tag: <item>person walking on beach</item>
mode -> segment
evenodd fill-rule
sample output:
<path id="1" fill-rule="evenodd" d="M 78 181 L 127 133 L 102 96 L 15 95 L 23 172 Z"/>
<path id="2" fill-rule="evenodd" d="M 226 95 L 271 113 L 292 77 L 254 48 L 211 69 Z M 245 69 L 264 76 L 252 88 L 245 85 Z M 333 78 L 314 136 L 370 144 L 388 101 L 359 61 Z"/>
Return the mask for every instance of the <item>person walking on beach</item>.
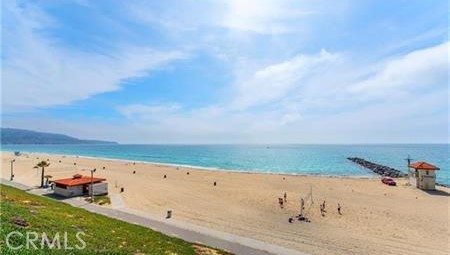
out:
<path id="1" fill-rule="evenodd" d="M 304 205 L 304 200 L 302 197 L 300 200 L 300 207 L 301 211 L 300 209 L 300 215 L 303 215 Z"/>
<path id="2" fill-rule="evenodd" d="M 285 191 L 284 196 L 284 202 L 287 202 L 287 193 Z"/>
<path id="3" fill-rule="evenodd" d="M 339 215 L 342 215 L 341 211 L 341 207 L 340 203 L 338 203 L 338 207 L 337 208 Z"/>
<path id="4" fill-rule="evenodd" d="M 320 203 L 320 209 L 322 217 L 323 216 L 325 216 L 326 210 L 325 211 L 326 206 L 326 202 L 325 199 L 321 205 Z"/>

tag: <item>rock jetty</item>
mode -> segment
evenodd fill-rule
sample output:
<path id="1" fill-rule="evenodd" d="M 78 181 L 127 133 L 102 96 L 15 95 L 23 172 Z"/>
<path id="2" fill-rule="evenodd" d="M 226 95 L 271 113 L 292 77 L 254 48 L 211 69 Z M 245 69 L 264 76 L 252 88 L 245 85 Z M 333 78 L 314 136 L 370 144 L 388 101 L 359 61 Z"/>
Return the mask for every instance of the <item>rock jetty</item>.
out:
<path id="1" fill-rule="evenodd" d="M 405 177 L 408 175 L 396 169 L 386 166 L 374 163 L 366 160 L 362 158 L 354 157 L 348 157 L 347 159 L 364 167 L 372 171 L 377 174 L 382 175 L 380 176 L 385 176 L 393 178 Z"/>

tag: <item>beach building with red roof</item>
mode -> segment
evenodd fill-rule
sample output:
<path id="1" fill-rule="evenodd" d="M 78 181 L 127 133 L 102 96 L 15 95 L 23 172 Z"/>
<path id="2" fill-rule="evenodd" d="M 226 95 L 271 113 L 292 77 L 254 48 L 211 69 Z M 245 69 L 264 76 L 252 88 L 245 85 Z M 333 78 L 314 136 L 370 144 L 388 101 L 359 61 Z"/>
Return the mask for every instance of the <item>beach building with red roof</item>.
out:
<path id="1" fill-rule="evenodd" d="M 77 174 L 69 178 L 61 179 L 53 181 L 54 185 L 54 193 L 66 197 L 71 197 L 85 195 L 90 195 L 91 191 L 91 184 L 93 188 L 92 188 L 94 195 L 103 195 L 108 193 L 108 186 L 106 182 L 105 183 L 106 179 L 86 176 L 84 176 Z"/>
<path id="2" fill-rule="evenodd" d="M 410 170 L 409 173 L 410 184 L 420 189 L 427 190 L 435 190 L 436 180 L 436 171 L 441 169 L 440 168 L 429 163 L 421 161 L 415 162 L 409 164 L 408 166 Z"/>

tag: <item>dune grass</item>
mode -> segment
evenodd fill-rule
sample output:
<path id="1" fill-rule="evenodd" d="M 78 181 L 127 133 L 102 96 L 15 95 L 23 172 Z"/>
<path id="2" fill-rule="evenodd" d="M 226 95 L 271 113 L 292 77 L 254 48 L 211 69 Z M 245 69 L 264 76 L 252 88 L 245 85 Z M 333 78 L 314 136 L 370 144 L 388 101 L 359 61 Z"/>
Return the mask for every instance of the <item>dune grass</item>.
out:
<path id="1" fill-rule="evenodd" d="M 33 195 L 9 186 L 0 185 L 0 227 L 0 253 L 4 255 L 13 254 L 134 254 L 170 255 L 181 254 L 229 254 L 229 253 L 190 243 L 177 238 L 171 237 L 144 227 L 124 222 L 86 211 L 49 198 Z M 60 237 L 61 249 L 56 246 L 51 249 L 46 243 L 42 250 L 40 246 L 43 231 L 52 242 L 59 232 Z M 38 241 L 34 242 L 38 248 L 26 249 L 26 232 L 35 232 L 39 233 Z M 15 234 L 9 239 L 11 244 L 15 247 L 23 245 L 22 249 L 12 250 L 6 246 L 6 236 L 13 231 L 18 231 L 24 235 Z M 81 250 L 75 248 L 75 246 L 82 247 L 83 245 L 76 235 L 80 231 L 85 234 L 79 236 L 85 243 L 85 248 Z M 64 250 L 64 233 L 67 233 L 67 246 L 75 249 Z"/>
<path id="2" fill-rule="evenodd" d="M 110 197 L 107 195 L 101 195 L 99 196 L 95 196 L 94 199 L 94 203 L 100 205 L 107 205 L 111 204 Z M 90 202 L 91 202 L 91 198 L 89 197 L 85 199 L 85 201 Z"/>

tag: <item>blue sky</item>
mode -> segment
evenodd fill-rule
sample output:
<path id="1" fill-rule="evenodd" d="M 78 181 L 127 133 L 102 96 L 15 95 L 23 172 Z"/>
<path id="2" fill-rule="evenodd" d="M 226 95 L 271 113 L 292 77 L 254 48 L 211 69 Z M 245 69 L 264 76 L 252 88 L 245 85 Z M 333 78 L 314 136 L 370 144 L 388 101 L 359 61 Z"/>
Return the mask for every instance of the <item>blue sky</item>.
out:
<path id="1" fill-rule="evenodd" d="M 16 1 L 2 1 L 2 126 L 63 133 L 79 137 L 113 140 L 125 143 L 388 143 L 440 143 L 448 141 L 448 49 L 448 1 L 395 0 L 377 1 L 270 1 L 264 0 L 216 1 Z"/>

